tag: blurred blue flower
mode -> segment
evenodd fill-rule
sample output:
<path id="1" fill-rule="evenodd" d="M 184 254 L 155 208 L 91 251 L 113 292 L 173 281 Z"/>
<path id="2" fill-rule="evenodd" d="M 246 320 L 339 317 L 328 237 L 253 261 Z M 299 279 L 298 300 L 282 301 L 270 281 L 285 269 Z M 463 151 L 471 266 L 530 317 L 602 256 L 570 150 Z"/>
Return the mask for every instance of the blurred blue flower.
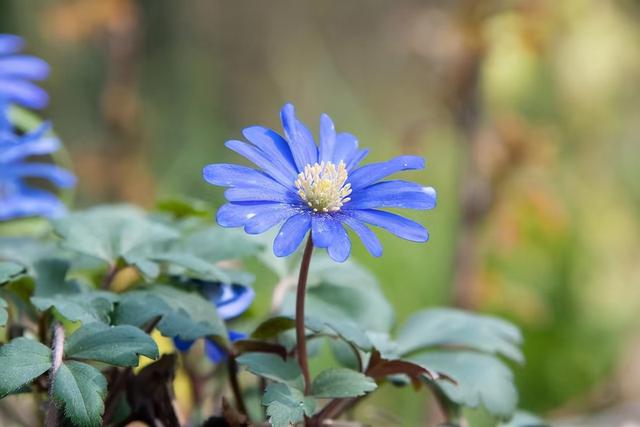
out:
<path id="1" fill-rule="evenodd" d="M 254 289 L 241 285 L 217 284 L 213 286 L 207 286 L 206 282 L 197 281 L 204 285 L 203 290 L 205 295 L 216 307 L 218 315 L 224 320 L 231 320 L 238 317 L 242 314 L 249 308 L 255 297 Z M 225 351 L 212 341 L 206 338 L 205 343 L 205 352 L 207 356 L 212 362 L 217 363 L 221 362 L 226 356 Z M 175 346 L 179 351 L 186 352 L 192 347 L 195 341 L 181 340 L 175 336 L 174 341 Z M 230 342 L 234 342 L 246 338 L 246 334 L 237 331 L 229 330 L 228 335 Z"/>
<path id="2" fill-rule="evenodd" d="M 43 60 L 34 56 L 19 54 L 24 45 L 23 39 L 14 35 L 0 34 L 0 96 L 10 103 L 14 103 L 29 108 L 40 109 L 45 107 L 48 103 L 48 94 L 41 88 L 32 82 L 45 79 L 49 74 L 49 65 Z"/>
<path id="3" fill-rule="evenodd" d="M 204 180 L 214 185 L 230 187 L 224 192 L 228 202 L 217 211 L 217 222 L 224 227 L 243 227 L 247 233 L 258 234 L 284 222 L 274 242 L 273 250 L 276 256 L 287 256 L 296 250 L 310 229 L 314 246 L 327 249 L 331 258 L 339 262 L 346 260 L 350 254 L 351 244 L 344 225 L 352 229 L 373 256 L 382 255 L 382 246 L 367 224 L 382 228 L 404 239 L 419 242 L 428 241 L 428 231 L 420 224 L 379 208 L 433 209 L 436 203 L 436 191 L 432 188 L 401 180 L 379 181 L 393 173 L 424 168 L 424 160 L 416 156 L 400 156 L 385 162 L 357 167 L 369 151 L 359 149 L 356 137 L 348 133 L 337 133 L 330 117 L 324 113 L 320 119 L 319 148 L 307 127 L 296 118 L 293 104 L 286 104 L 280 112 L 285 138 L 269 128 L 255 126 L 244 129 L 243 134 L 250 143 L 234 140 L 226 142 L 226 146 L 256 164 L 261 170 L 230 164 L 215 164 L 206 166 L 203 171 Z"/>
<path id="4" fill-rule="evenodd" d="M 44 123 L 36 129 L 23 135 L 17 135 L 8 119 L 8 104 L 0 100 L 0 221 L 21 217 L 38 216 L 55 217 L 65 212 L 64 204 L 53 194 L 47 191 L 28 185 L 26 181 L 33 178 L 47 180 L 58 187 L 72 187 L 75 183 L 75 177 L 68 171 L 52 164 L 37 162 L 26 162 L 27 157 L 34 155 L 47 155 L 56 151 L 60 145 L 59 139 L 48 135 L 50 128 L 50 123 Z"/>

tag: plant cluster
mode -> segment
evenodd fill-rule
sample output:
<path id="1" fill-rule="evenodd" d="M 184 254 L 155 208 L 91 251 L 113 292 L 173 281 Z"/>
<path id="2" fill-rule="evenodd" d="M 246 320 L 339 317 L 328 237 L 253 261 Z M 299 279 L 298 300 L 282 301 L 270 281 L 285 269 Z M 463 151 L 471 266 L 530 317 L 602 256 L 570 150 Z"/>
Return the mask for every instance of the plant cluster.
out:
<path id="1" fill-rule="evenodd" d="M 138 420 L 153 426 L 203 425 L 210 426 L 304 425 L 310 427 L 333 425 L 384 384 L 430 390 L 448 425 L 463 425 L 465 407 L 483 407 L 501 425 L 516 427 L 544 425 L 538 418 L 517 411 L 517 394 L 508 362 L 522 363 L 520 330 L 504 320 L 454 309 L 434 308 L 418 312 L 397 328 L 393 311 L 373 276 L 350 259 L 349 227 L 374 257 L 382 255 L 382 246 L 369 226 L 380 227 L 404 239 L 424 243 L 429 235 L 422 225 L 381 208 L 432 209 L 435 205 L 435 190 L 402 180 L 384 180 L 393 173 L 425 167 L 421 158 L 406 155 L 381 163 L 359 166 L 367 153 L 352 134 L 337 133 L 329 116 L 321 116 L 319 145 L 288 103 L 282 110 L 284 136 L 258 125 L 243 130 L 248 142 L 228 141 L 227 146 L 256 164 L 259 169 L 227 164 L 206 165 L 203 177 L 211 184 L 225 186 L 228 203 L 217 210 L 216 217 L 199 203 L 173 200 L 163 202 L 151 213 L 132 206 L 101 206 L 66 214 L 54 194 L 25 185 L 25 176 L 45 178 L 60 186 L 72 185 L 73 177 L 58 166 L 27 161 L 28 156 L 50 154 L 60 145 L 47 126 L 34 130 L 17 122 L 7 106 L 37 107 L 13 95 L 21 83 L 33 89 L 29 63 L 43 64 L 15 54 L 22 42 L 10 35 L 0 39 L 0 165 L 0 209 L 6 221 L 25 216 L 49 216 L 47 225 L 2 227 L 10 236 L 0 237 L 0 398 L 31 393 L 47 426 L 70 425 L 84 427 L 125 425 Z M 277 276 L 267 316 L 255 315 L 254 270 Z M 179 371 L 187 371 L 196 406 L 191 420 L 185 420 L 175 404 L 174 382 Z M 310 370 L 310 361 L 330 353 L 330 361 Z M 170 351 L 160 348 L 158 334 L 173 339 Z M 280 225 L 270 249 L 268 230 Z M 313 252 L 315 248 L 327 249 L 327 255 Z M 306 240 L 302 253 L 297 249 Z"/>

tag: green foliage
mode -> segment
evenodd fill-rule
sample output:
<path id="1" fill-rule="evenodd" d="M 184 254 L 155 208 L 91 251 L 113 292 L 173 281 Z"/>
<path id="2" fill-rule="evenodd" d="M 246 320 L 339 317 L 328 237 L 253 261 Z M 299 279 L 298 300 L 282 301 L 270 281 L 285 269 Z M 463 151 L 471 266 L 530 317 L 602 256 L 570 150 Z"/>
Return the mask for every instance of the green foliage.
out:
<path id="1" fill-rule="evenodd" d="M 218 316 L 215 307 L 196 292 L 190 292 L 164 285 L 156 285 L 125 293 L 121 298 L 113 314 L 113 324 L 127 324 L 141 327 L 150 322 L 156 317 L 160 317 L 157 327 L 166 337 L 179 337 L 184 340 L 192 340 L 203 337 L 214 336 L 222 342 L 226 342 L 227 336 L 225 325 Z"/>
<path id="2" fill-rule="evenodd" d="M 67 340 L 64 347 L 66 356 L 72 358 L 98 361 L 117 366 L 137 366 L 140 354 L 154 360 L 159 357 L 157 345 L 146 333 L 138 328 L 129 325 L 109 326 L 99 323 L 90 323 L 76 330 Z"/>
<path id="3" fill-rule="evenodd" d="M 272 426 L 275 427 L 287 427 L 291 424 L 295 424 L 303 420 L 305 415 L 309 417 L 313 415 L 316 405 L 315 399 L 305 396 L 299 389 L 280 383 L 275 383 L 267 386 L 262 402 L 267 408 L 267 415 Z"/>
<path id="4" fill-rule="evenodd" d="M 442 380 L 433 383 L 456 405 L 475 407 L 482 406 L 493 415 L 502 419 L 508 419 L 515 411 L 518 399 L 511 371 L 508 366 L 496 356 L 501 355 L 517 362 L 523 362 L 522 354 L 518 346 L 521 340 L 520 332 L 516 327 L 505 321 L 489 316 L 484 316 L 453 309 L 431 309 L 417 313 L 410 318 L 399 332 L 397 351 L 409 360 L 427 368 L 443 373 L 455 380 L 455 384 Z"/>
<path id="5" fill-rule="evenodd" d="M 295 360 L 291 359 L 284 360 L 277 355 L 268 353 L 255 353 L 247 353 L 242 355 L 237 358 L 237 363 L 245 366 L 251 372 L 256 375 L 261 376 L 270 380 L 285 384 L 301 391 L 304 387 L 302 373 L 299 366 Z"/>
<path id="6" fill-rule="evenodd" d="M 151 244 L 178 238 L 178 232 L 170 227 L 148 218 L 141 210 L 128 206 L 106 206 L 71 214 L 54 222 L 54 231 L 63 239 L 62 244 L 65 248 L 101 259 L 111 265 L 116 265 L 118 261 L 131 257 L 135 259 L 143 259 L 143 253 Z"/>
<path id="7" fill-rule="evenodd" d="M 36 341 L 26 338 L 17 338 L 6 344 L 0 347 L 0 398 L 4 397 L 32 381 L 39 376 L 48 371 L 51 366 L 51 350 L 44 345 Z"/>
<path id="8" fill-rule="evenodd" d="M 443 390 L 447 397 L 457 404 L 474 408 L 481 405 L 498 418 L 507 419 L 514 413 L 517 405 L 517 394 L 510 369 L 499 359 L 490 355 L 480 353 L 464 351 L 432 351 L 413 356 L 409 359 L 413 362 L 436 371 L 445 373 L 455 380 L 455 384 L 445 381 L 438 381 L 437 386 Z"/>
<path id="9" fill-rule="evenodd" d="M 98 369 L 81 362 L 69 361 L 62 364 L 57 372 L 53 388 L 53 396 L 56 403 L 64 407 L 64 412 L 67 418 L 75 425 L 79 427 L 99 427 L 102 423 L 102 415 L 104 411 L 104 400 L 107 390 L 107 380 Z"/>
<path id="10" fill-rule="evenodd" d="M 18 278 L 26 272 L 25 267 L 17 263 L 9 261 L 0 261 L 0 286 Z"/>
<path id="11" fill-rule="evenodd" d="M 5 326 L 8 319 L 8 310 L 7 312 L 8 305 L 4 298 L 0 297 L 0 327 Z"/>
<path id="12" fill-rule="evenodd" d="M 511 419 L 507 422 L 501 423 L 498 427 L 548 427 L 549 425 L 540 418 L 530 413 L 523 411 L 517 411 Z"/>
<path id="13" fill-rule="evenodd" d="M 165 336 L 188 341 L 207 338 L 222 346 L 238 365 L 268 382 L 262 401 L 272 425 L 285 427 L 323 413 L 320 407 L 342 399 L 359 398 L 377 389 L 386 380 L 398 385 L 427 385 L 437 394 L 453 421 L 465 407 L 482 407 L 499 419 L 508 420 L 516 409 L 517 397 L 511 371 L 502 358 L 522 363 L 520 330 L 501 319 L 450 309 L 431 309 L 416 313 L 395 333 L 394 312 L 373 275 L 352 261 L 337 265 L 322 254 L 314 256 L 311 266 L 304 323 L 309 341 L 309 357 L 321 352 L 323 342 L 328 342 L 338 366 L 322 367 L 307 388 L 295 354 L 295 289 L 287 288 L 277 310 L 267 320 L 243 319 L 241 325 L 253 330 L 250 339 L 229 343 L 227 327 L 210 299 L 220 283 L 252 284 L 254 275 L 240 269 L 240 261 L 257 256 L 276 272 L 283 284 L 294 283 L 299 268 L 294 258 L 280 261 L 266 255 L 268 245 L 237 230 L 228 230 L 208 224 L 198 212 L 180 208 L 180 213 L 150 215 L 128 206 L 108 206 L 75 213 L 53 223 L 64 252 L 44 241 L 20 240 L 17 263 L 0 261 L 0 283 L 4 285 L 0 299 L 0 327 L 7 322 L 9 310 L 39 325 L 42 343 L 20 336 L 0 348 L 0 397 L 26 389 L 30 382 L 51 369 L 51 340 L 46 332 L 58 321 L 69 331 L 63 346 L 63 360 L 54 380 L 53 397 L 73 426 L 91 427 L 114 422 L 102 419 L 108 392 L 107 405 L 124 404 L 134 416 L 138 407 L 154 404 L 171 409 L 171 384 L 175 374 L 175 359 L 164 357 L 133 376 L 130 368 L 138 365 L 141 355 L 157 360 L 160 350 L 148 333 L 156 328 Z M 0 244 L 0 256 L 5 256 L 13 241 Z M 519 414 L 510 422 L 530 422 Z M 113 369 L 106 377 L 100 370 Z"/>
<path id="14" fill-rule="evenodd" d="M 399 332 L 397 340 L 400 354 L 408 354 L 427 347 L 442 346 L 450 345 L 490 353 L 500 354 L 519 363 L 524 361 L 519 345 L 523 339 L 517 327 L 499 318 L 451 309 L 439 308 L 421 311 L 411 316 Z"/>
<path id="15" fill-rule="evenodd" d="M 377 385 L 374 380 L 359 372 L 350 369 L 342 368 L 335 368 L 322 371 L 313 381 L 311 389 L 314 396 L 318 398 L 339 398 L 356 397 L 361 396 L 376 389 Z"/>
<path id="16" fill-rule="evenodd" d="M 97 291 L 85 288 L 75 281 L 67 281 L 66 277 L 70 267 L 70 262 L 59 259 L 42 259 L 35 264 L 36 276 L 36 286 L 31 302 L 38 310 L 45 311 L 54 308 L 56 313 L 65 319 L 73 322 L 78 321 L 85 323 L 109 321 L 109 314 L 113 309 L 113 304 L 117 299 L 116 295 L 106 292 Z"/>

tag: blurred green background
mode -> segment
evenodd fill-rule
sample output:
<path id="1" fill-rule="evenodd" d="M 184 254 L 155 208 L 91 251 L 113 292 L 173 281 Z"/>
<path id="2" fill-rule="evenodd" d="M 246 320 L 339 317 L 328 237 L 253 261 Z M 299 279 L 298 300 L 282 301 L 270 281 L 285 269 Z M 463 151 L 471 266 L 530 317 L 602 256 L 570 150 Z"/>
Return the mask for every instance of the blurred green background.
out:
<path id="1" fill-rule="evenodd" d="M 438 209 L 411 215 L 428 226 L 432 238 L 426 245 L 411 244 L 381 233 L 386 255 L 374 260 L 357 243 L 354 256 L 378 275 L 402 322 L 412 312 L 426 306 L 453 305 L 503 315 L 523 327 L 527 365 L 515 368 L 522 407 L 554 417 L 599 411 L 640 400 L 640 25 L 640 2 L 596 0 L 301 1 L 119 0 L 5 0 L 0 3 L 0 30 L 28 38 L 28 51 L 45 58 L 52 66 L 52 76 L 44 85 L 53 99 L 47 112 L 70 152 L 79 181 L 76 207 L 107 201 L 129 201 L 152 207 L 157 198 L 179 194 L 221 203 L 223 192 L 203 183 L 199 170 L 207 163 L 239 160 L 223 146 L 225 140 L 241 138 L 242 127 L 261 123 L 279 130 L 278 111 L 285 101 L 295 102 L 299 116 L 315 130 L 320 112 L 330 113 L 338 129 L 358 135 L 362 145 L 372 147 L 370 162 L 407 152 L 427 157 L 428 168 L 410 178 L 438 188 Z M 426 394 L 389 390 L 379 395 L 365 411 L 388 414 L 390 426 L 402 419 L 411 426 L 424 424 L 430 408 Z M 272 283 L 266 278 L 256 284 L 259 297 L 267 300 Z"/>

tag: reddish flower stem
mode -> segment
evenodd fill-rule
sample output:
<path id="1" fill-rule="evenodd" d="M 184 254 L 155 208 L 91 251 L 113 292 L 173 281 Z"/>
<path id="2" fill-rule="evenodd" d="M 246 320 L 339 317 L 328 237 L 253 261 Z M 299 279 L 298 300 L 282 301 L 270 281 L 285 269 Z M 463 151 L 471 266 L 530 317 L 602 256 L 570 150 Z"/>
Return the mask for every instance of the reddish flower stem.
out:
<path id="1" fill-rule="evenodd" d="M 297 355 L 299 364 L 303 374 L 305 386 L 305 394 L 309 394 L 310 378 L 306 341 L 305 326 L 305 299 L 308 273 L 313 249 L 312 235 L 308 237 L 301 264 L 298 281 L 296 300 L 296 312 L 295 319 L 296 325 Z"/>

